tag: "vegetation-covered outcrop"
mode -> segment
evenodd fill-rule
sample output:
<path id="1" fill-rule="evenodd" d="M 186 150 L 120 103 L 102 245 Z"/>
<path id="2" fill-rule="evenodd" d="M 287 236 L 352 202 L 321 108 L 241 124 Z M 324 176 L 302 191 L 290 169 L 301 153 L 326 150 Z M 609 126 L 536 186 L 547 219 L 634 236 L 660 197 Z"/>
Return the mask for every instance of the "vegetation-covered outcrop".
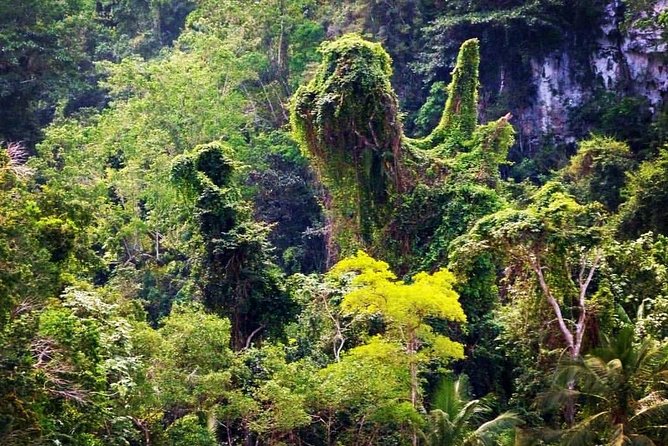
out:
<path id="1" fill-rule="evenodd" d="M 393 198 L 404 190 L 404 176 L 401 123 L 399 117 L 398 100 L 390 84 L 391 59 L 380 45 L 365 41 L 359 36 L 349 35 L 322 46 L 323 60 L 312 82 L 297 91 L 292 106 L 292 121 L 295 133 L 317 164 L 324 180 L 331 188 L 336 209 L 334 224 L 342 240 L 347 240 L 348 250 L 356 247 L 355 238 L 363 246 L 372 242 L 388 217 Z"/>
<path id="2" fill-rule="evenodd" d="M 250 345 L 253 336 L 263 330 L 274 330 L 291 317 L 290 303 L 280 284 L 280 272 L 272 262 L 267 236 L 268 228 L 251 220 L 247 204 L 239 200 L 231 183 L 234 163 L 227 153 L 231 153 L 217 142 L 195 147 L 192 151 L 177 157 L 173 162 L 171 170 L 172 180 L 187 198 L 195 201 L 195 211 L 200 233 L 206 249 L 201 264 L 203 270 L 202 281 L 203 304 L 210 310 L 231 320 L 233 344 L 237 349 Z"/>
<path id="3" fill-rule="evenodd" d="M 663 102 L 666 74 L 657 64 L 666 45 L 666 1 L 477 0 L 423 1 L 205 0 L 0 1 L 0 442 L 3 446 L 426 445 L 668 445 L 668 229 L 666 225 L 668 152 L 663 144 L 668 128 Z"/>
<path id="4" fill-rule="evenodd" d="M 344 254 L 362 246 L 388 258 L 402 258 L 401 262 L 410 262 L 411 251 L 429 249 L 427 243 L 416 241 L 411 230 L 403 227 L 400 235 L 395 228 L 402 214 L 416 215 L 414 206 L 432 206 L 425 199 L 423 185 L 428 184 L 429 200 L 449 200 L 448 206 L 455 206 L 452 193 L 455 183 L 459 189 L 466 185 L 492 191 L 498 186 L 498 169 L 513 142 L 513 131 L 507 116 L 494 123 L 479 126 L 477 117 L 479 49 L 478 40 L 470 40 L 463 43 L 447 92 L 448 98 L 440 122 L 430 135 L 422 139 L 411 139 L 404 136 L 396 96 L 390 84 L 391 60 L 385 51 L 377 44 L 369 42 L 356 35 L 348 35 L 322 46 L 323 60 L 313 80 L 296 92 L 292 105 L 292 123 L 295 134 L 307 155 L 312 159 L 331 195 L 330 206 L 333 236 Z M 437 222 L 446 226 L 454 222 Z"/>

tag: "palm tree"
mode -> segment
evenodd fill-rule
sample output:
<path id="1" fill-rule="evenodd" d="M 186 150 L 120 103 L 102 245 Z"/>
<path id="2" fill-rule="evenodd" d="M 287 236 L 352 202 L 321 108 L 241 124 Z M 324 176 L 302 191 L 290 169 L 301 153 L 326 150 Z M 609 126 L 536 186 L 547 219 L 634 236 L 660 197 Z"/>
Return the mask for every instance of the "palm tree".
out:
<path id="1" fill-rule="evenodd" d="M 499 434 L 522 422 L 513 412 L 506 412 L 487 422 L 483 422 L 484 416 L 490 413 L 491 409 L 480 399 L 471 399 L 468 390 L 468 380 L 466 375 L 460 375 L 457 379 L 446 377 L 442 379 L 435 393 L 432 403 L 433 408 L 428 415 L 426 429 L 421 433 L 424 444 L 430 446 L 492 446 Z"/>
<path id="2" fill-rule="evenodd" d="M 634 343 L 634 333 L 632 328 L 625 328 L 613 340 L 606 339 L 602 347 L 591 351 L 584 358 L 561 365 L 557 374 L 557 389 L 549 393 L 544 401 L 550 406 L 563 403 L 574 396 L 581 402 L 582 419 L 572 427 L 564 432 L 563 443 L 570 446 L 594 444 L 605 444 L 617 446 L 655 446 L 668 445 L 668 342 L 661 343 L 651 339 L 645 339 L 638 344 Z M 575 380 L 577 390 L 569 390 L 567 383 Z"/>

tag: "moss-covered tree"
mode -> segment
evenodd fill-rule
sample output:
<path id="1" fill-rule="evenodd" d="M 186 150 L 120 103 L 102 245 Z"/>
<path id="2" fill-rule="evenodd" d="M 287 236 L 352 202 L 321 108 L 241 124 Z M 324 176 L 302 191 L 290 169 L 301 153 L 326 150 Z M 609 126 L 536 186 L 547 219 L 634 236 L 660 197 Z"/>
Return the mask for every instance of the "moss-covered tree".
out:
<path id="1" fill-rule="evenodd" d="M 254 336 L 264 330 L 277 330 L 278 323 L 291 315 L 289 300 L 282 287 L 280 274 L 277 267 L 272 263 L 271 250 L 267 241 L 268 227 L 252 221 L 250 205 L 241 200 L 236 190 L 231 187 L 234 164 L 222 144 L 215 142 L 198 146 L 190 152 L 175 158 L 172 167 L 172 178 L 175 184 L 186 196 L 195 201 L 196 217 L 205 246 L 205 252 L 202 261 L 203 275 L 201 284 L 204 304 L 210 310 L 230 318 L 232 325 L 232 338 L 234 347 L 239 349 L 250 344 Z"/>
<path id="2" fill-rule="evenodd" d="M 347 35 L 339 39 L 322 45 L 323 60 L 315 77 L 308 85 L 300 87 L 292 102 L 292 123 L 295 134 L 315 163 L 331 193 L 335 212 L 334 221 L 344 252 L 358 246 L 370 244 L 389 217 L 391 197 L 403 189 L 401 165 L 402 149 L 402 135 L 397 98 L 390 84 L 391 59 L 379 44 L 369 42 L 356 35 Z"/>
<path id="3" fill-rule="evenodd" d="M 445 107 L 438 125 L 426 139 L 419 142 L 420 145 L 438 148 L 443 152 L 447 147 L 443 148 L 439 147 L 447 142 L 451 145 L 460 145 L 470 139 L 478 123 L 478 100 L 480 56 L 479 43 L 478 39 L 471 39 L 464 42 L 460 49 L 452 75 L 452 79 L 446 90 L 447 96 Z"/>

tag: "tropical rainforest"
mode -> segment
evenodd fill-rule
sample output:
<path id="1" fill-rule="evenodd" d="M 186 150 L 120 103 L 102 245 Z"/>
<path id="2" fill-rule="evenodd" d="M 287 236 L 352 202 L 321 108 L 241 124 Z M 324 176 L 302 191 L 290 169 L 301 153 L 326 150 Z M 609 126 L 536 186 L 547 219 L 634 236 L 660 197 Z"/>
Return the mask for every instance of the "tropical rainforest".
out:
<path id="1" fill-rule="evenodd" d="M 668 437 L 668 2 L 655 0 L 0 0 L 0 445 L 9 446 L 423 445 L 428 446 L 576 445 L 667 446 Z"/>

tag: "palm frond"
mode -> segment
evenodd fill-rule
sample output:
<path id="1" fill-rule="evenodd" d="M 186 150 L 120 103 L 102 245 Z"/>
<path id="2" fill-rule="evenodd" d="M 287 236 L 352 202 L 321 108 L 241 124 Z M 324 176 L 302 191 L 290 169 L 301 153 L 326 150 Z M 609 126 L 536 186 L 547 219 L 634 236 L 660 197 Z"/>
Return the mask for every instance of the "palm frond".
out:
<path id="1" fill-rule="evenodd" d="M 663 424 L 668 420 L 668 401 L 660 396 L 656 391 L 639 401 L 641 409 L 634 414 L 629 420 L 629 424 L 639 431 L 653 430 Z"/>
<path id="2" fill-rule="evenodd" d="M 617 424 L 614 429 L 610 437 L 608 444 L 610 446 L 623 446 L 629 442 L 629 438 L 625 435 L 624 428 L 624 424 Z"/>
<path id="3" fill-rule="evenodd" d="M 519 416 L 519 415 L 513 412 L 504 412 L 492 420 L 484 423 L 471 434 L 478 439 L 479 444 L 486 446 L 494 446 L 497 436 L 503 432 L 516 426 L 523 423 L 523 421 Z"/>
<path id="4" fill-rule="evenodd" d="M 634 379 L 639 382 L 647 382 L 655 380 L 664 373 L 668 372 L 668 343 L 661 345 L 651 339 L 645 339 L 639 348 L 641 351 L 639 354 L 638 362 L 635 373 Z"/>
<path id="5" fill-rule="evenodd" d="M 462 408 L 468 399 L 466 394 L 467 380 L 461 376 L 456 379 L 453 376 L 449 375 L 443 377 L 436 388 L 431 402 L 434 409 L 438 409 L 448 414 L 453 418 Z"/>
<path id="6" fill-rule="evenodd" d="M 598 430 L 593 427 L 599 423 L 604 422 L 609 415 L 609 411 L 602 411 L 586 418 L 568 430 L 564 434 L 564 446 L 583 446 L 592 444 Z"/>

